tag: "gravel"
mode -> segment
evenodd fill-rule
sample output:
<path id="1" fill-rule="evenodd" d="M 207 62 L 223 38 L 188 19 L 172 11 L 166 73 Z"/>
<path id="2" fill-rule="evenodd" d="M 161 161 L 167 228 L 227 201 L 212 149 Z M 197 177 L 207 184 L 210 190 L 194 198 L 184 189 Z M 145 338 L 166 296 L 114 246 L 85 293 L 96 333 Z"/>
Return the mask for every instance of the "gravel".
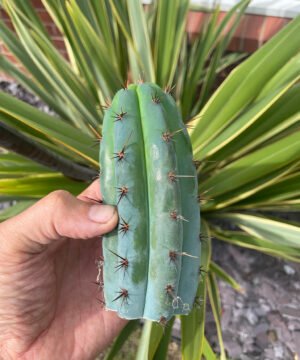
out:
<path id="1" fill-rule="evenodd" d="M 20 99 L 29 104 L 34 106 L 43 111 L 49 114 L 54 114 L 54 113 L 50 108 L 50 107 L 43 102 L 36 96 L 32 94 L 27 91 L 20 85 L 14 82 L 2 81 L 0 76 L 0 90 L 2 90 Z"/>
<path id="2" fill-rule="evenodd" d="M 222 325 L 225 347 L 229 358 L 233 360 L 296 360 L 300 359 L 300 265 L 277 259 L 257 252 L 228 245 L 215 240 L 213 250 L 213 260 L 220 265 L 232 276 L 237 280 L 244 289 L 244 293 L 238 293 L 223 281 L 219 281 L 219 285 L 222 302 Z M 9 93 L 48 113 L 53 113 L 47 106 L 35 96 L 30 94 L 19 85 L 12 82 L 0 81 L 0 89 Z M 216 331 L 212 315 L 209 311 L 207 318 L 206 334 L 214 349 L 218 351 Z M 179 337 L 179 324 L 175 324 L 174 337 Z M 0 209 L 7 206 L 10 204 L 0 204 Z"/>
<path id="3" fill-rule="evenodd" d="M 214 241 L 213 254 L 214 261 L 220 265 L 232 276 L 237 279 L 244 290 L 244 293 L 238 293 L 221 280 L 219 285 L 222 302 L 222 326 L 225 345 L 229 359 L 276 360 L 274 359 L 295 360 L 300 358 L 300 265 L 277 259 L 264 254 Z M 218 349 L 215 328 L 212 317 L 208 317 L 207 326 L 207 335 L 216 350 Z"/>

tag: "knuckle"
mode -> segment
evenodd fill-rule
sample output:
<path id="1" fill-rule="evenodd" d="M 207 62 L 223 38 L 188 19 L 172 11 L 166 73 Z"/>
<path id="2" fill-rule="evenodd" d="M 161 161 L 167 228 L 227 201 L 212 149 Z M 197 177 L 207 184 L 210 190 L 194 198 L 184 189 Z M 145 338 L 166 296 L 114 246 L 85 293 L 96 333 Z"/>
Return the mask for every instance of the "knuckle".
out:
<path id="1" fill-rule="evenodd" d="M 47 201 L 50 205 L 50 207 L 55 208 L 59 208 L 65 205 L 69 198 L 72 196 L 68 191 L 64 190 L 56 190 L 47 195 L 47 199 L 48 197 Z"/>
<path id="2" fill-rule="evenodd" d="M 56 190 L 46 195 L 45 201 L 47 202 L 48 214 L 51 219 L 50 224 L 50 229 L 48 232 L 49 234 L 53 234 L 53 237 L 61 236 L 65 236 L 64 225 L 64 221 L 61 220 L 66 218 L 65 217 L 68 212 L 68 204 L 70 204 L 70 199 L 72 198 L 72 194 L 67 191 L 63 190 Z"/>

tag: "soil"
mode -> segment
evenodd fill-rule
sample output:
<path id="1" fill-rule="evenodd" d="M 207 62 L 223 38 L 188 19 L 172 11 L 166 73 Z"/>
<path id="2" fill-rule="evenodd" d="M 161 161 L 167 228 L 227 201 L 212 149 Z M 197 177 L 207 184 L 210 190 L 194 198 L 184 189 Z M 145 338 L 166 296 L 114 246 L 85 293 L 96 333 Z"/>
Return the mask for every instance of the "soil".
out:
<path id="1" fill-rule="evenodd" d="M 219 283 L 223 311 L 222 318 L 222 323 L 224 342 L 229 359 L 244 360 L 300 360 L 300 264 L 292 263 L 278 259 L 253 251 L 228 245 L 215 240 L 213 248 L 213 260 L 220 265 L 240 283 L 244 290 L 243 294 L 236 292 L 228 285 L 221 281 Z M 5 91 L 49 113 L 52 111 L 36 97 L 30 94 L 17 84 L 0 80 L 0 89 Z M 216 351 L 218 350 L 216 332 L 212 315 L 209 311 L 206 320 L 206 334 L 210 342 Z M 170 346 L 169 359 L 179 359 L 179 324 L 175 323 L 173 335 L 173 341 Z M 127 360 L 134 359 L 135 351 L 131 351 L 137 346 L 136 334 L 130 345 L 130 352 L 123 353 L 125 357 L 119 357 Z"/>

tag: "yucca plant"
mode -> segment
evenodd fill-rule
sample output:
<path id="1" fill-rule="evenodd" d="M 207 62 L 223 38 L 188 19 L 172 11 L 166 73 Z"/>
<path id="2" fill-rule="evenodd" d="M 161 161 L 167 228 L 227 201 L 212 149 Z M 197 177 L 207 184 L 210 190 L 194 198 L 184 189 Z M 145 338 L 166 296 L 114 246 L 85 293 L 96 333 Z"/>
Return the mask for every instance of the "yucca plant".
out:
<path id="1" fill-rule="evenodd" d="M 224 52 L 249 1 L 242 0 L 218 23 L 219 8 L 209 16 L 197 40 L 189 41 L 185 28 L 189 4 L 189 0 L 156 1 L 144 10 L 139 0 L 122 1 L 48 0 L 43 3 L 64 37 L 69 59 L 65 60 L 52 44 L 51 39 L 29 2 L 3 0 L 2 5 L 12 20 L 17 35 L 0 22 L 0 37 L 27 70 L 23 73 L 5 58 L 0 55 L 0 68 L 38 96 L 56 112 L 55 116 L 48 115 L 4 93 L 0 93 L 0 145 L 4 149 L 0 155 L 0 200 L 18 200 L 17 204 L 0 214 L 0 219 L 4 220 L 22 210 L 50 191 L 60 188 L 78 194 L 99 172 L 97 147 L 102 133 L 103 108 L 121 86 L 129 82 L 152 82 L 172 92 L 190 133 L 197 170 L 202 218 L 202 246 L 201 259 L 202 269 L 194 308 L 189 315 L 181 317 L 182 339 L 182 355 L 184 359 L 216 358 L 204 334 L 206 296 L 208 296 L 217 326 L 221 360 L 226 358 L 220 325 L 221 311 L 216 278 L 221 278 L 240 291 L 239 285 L 221 268 L 211 260 L 211 236 L 226 242 L 294 261 L 300 261 L 300 224 L 292 223 L 274 216 L 273 212 L 300 211 L 300 133 L 299 129 L 300 111 L 300 45 L 297 35 L 300 30 L 300 17 L 294 20 L 265 45 L 233 71 L 215 93 L 211 95 L 218 73 L 244 56 Z M 165 330 L 150 321 L 145 322 L 137 355 L 138 359 L 165 359 L 174 317 Z M 106 358 L 111 359 L 138 324 L 133 320 L 123 330 Z M 270 210 L 273 216 L 267 215 Z"/>

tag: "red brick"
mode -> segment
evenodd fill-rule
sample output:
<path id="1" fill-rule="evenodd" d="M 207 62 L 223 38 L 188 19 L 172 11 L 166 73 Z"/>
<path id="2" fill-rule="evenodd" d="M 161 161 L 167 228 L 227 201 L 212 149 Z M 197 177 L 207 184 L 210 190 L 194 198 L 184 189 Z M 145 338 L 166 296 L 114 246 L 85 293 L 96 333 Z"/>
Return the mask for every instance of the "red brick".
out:
<path id="1" fill-rule="evenodd" d="M 259 36 L 265 20 L 265 16 L 255 15 L 246 15 L 248 19 L 247 22 L 247 24 L 245 32 L 245 37 L 248 39 L 259 39 Z"/>
<path id="2" fill-rule="evenodd" d="M 186 28 L 186 32 L 187 31 L 192 34 L 196 34 L 200 32 L 205 22 L 208 15 L 209 14 L 202 12 L 198 12 L 192 11 L 188 13 Z"/>
<path id="3" fill-rule="evenodd" d="M 37 12 L 38 15 L 44 24 L 52 24 L 53 22 L 53 20 L 49 13 L 44 9 L 38 9 Z"/>
<path id="4" fill-rule="evenodd" d="M 63 49 L 59 50 L 59 51 L 64 58 L 69 61 L 69 59 L 68 54 L 66 50 L 61 50 Z"/>
<path id="5" fill-rule="evenodd" d="M 44 8 L 43 4 L 41 0 L 31 0 L 32 5 L 37 9 L 42 8 Z"/>
<path id="6" fill-rule="evenodd" d="M 4 54 L 3 54 L 9 61 L 15 64 L 19 63 L 19 61 L 10 53 L 6 53 Z"/>
<path id="7" fill-rule="evenodd" d="M 9 76 L 5 73 L 1 71 L 0 72 L 0 80 L 3 81 L 12 81 L 13 79 L 13 78 Z"/>
<path id="8" fill-rule="evenodd" d="M 231 51 L 236 51 L 240 52 L 244 51 L 244 40 L 246 37 L 247 33 L 247 24 L 249 20 L 249 18 L 245 15 L 244 15 L 241 20 L 239 25 L 236 30 L 232 39 L 228 47 L 228 50 Z"/>
<path id="9" fill-rule="evenodd" d="M 4 22 L 4 23 L 9 29 L 14 31 L 14 27 L 12 23 L 9 19 L 5 19 Z"/>
<path id="10" fill-rule="evenodd" d="M 230 44 L 228 49 L 232 51 L 253 52 L 261 45 L 259 40 L 261 32 L 265 22 L 265 17 L 258 15 L 248 15 L 250 14 L 244 16 L 241 23 L 236 32 L 234 36 L 234 40 Z"/>
<path id="11" fill-rule="evenodd" d="M 60 32 L 57 27 L 53 24 L 47 24 L 45 25 L 47 32 L 51 35 L 49 36 L 56 37 L 60 37 L 62 36 Z"/>
<path id="12" fill-rule="evenodd" d="M 261 43 L 263 43 L 270 39 L 272 37 L 282 28 L 290 21 L 290 20 L 291 19 L 268 16 L 265 20 L 264 26 L 262 27 L 259 39 Z"/>
<path id="13" fill-rule="evenodd" d="M 237 37 L 233 37 L 230 43 L 229 42 L 228 50 L 231 51 L 235 51 L 233 52 L 240 51 L 239 47 L 240 43 L 240 39 Z"/>
<path id="14" fill-rule="evenodd" d="M 236 37 L 245 37 L 248 25 L 249 19 L 247 15 L 244 15 L 241 20 L 240 23 L 237 28 L 234 35 Z"/>
<path id="15" fill-rule="evenodd" d="M 0 9 L 0 18 L 3 19 L 9 19 L 9 15 L 6 13 L 4 9 Z"/>
<path id="16" fill-rule="evenodd" d="M 52 38 L 52 41 L 57 49 L 61 50 L 65 50 L 66 49 L 63 39 L 60 37 L 54 37 L 56 38 Z"/>
<path id="17" fill-rule="evenodd" d="M 217 20 L 217 24 L 220 25 L 226 15 L 226 12 L 222 11 L 219 15 Z M 229 21 L 227 25 L 225 27 L 222 33 L 224 35 L 228 32 L 232 25 L 233 21 L 232 19 L 231 21 Z"/>
<path id="18" fill-rule="evenodd" d="M 1 42 L 0 44 L 1 54 L 6 54 L 10 53 L 9 49 L 7 47 L 4 43 L 5 42 Z"/>

